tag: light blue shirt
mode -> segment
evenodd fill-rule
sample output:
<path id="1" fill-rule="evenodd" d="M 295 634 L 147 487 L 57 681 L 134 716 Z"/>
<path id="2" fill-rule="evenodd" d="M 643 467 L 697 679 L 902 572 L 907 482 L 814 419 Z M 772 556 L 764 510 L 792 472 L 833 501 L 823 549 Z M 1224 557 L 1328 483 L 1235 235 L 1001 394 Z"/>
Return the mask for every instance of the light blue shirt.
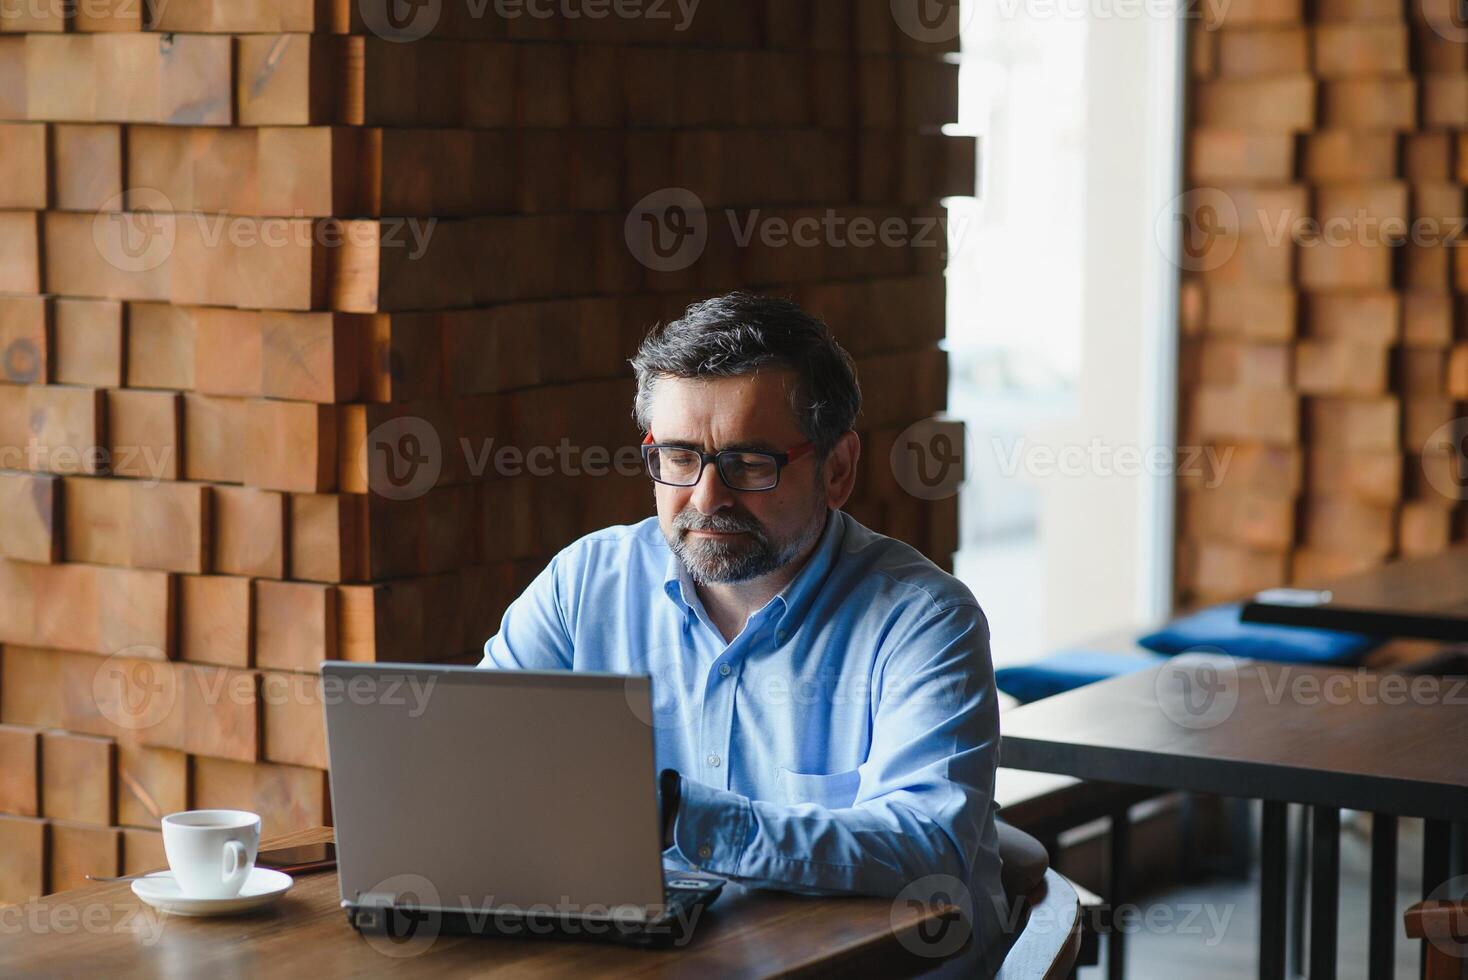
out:
<path id="1" fill-rule="evenodd" d="M 1000 894 L 1000 866 L 992 806 L 999 728 L 986 618 L 969 590 L 906 544 L 873 532 L 841 511 L 832 511 L 817 547 L 790 585 L 751 616 L 735 640 L 727 643 L 708 615 L 684 566 L 669 550 L 656 518 L 592 533 L 564 549 L 507 610 L 498 633 L 486 643 L 481 668 L 566 669 L 652 675 L 657 764 L 682 773 L 682 798 L 667 863 L 710 871 L 755 887 L 895 896 L 931 875 L 953 876 L 970 888 L 981 937 L 998 929 L 993 897 Z"/>

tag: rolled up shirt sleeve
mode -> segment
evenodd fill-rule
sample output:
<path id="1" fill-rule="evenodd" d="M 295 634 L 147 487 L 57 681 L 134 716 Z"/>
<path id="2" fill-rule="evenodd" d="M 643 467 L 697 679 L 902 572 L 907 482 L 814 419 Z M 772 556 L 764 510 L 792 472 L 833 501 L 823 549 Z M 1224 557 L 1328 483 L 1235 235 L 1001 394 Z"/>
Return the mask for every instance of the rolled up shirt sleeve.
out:
<path id="1" fill-rule="evenodd" d="M 836 809 L 809 803 L 791 805 L 756 799 L 684 778 L 671 850 L 687 864 L 755 886 L 814 893 L 854 893 L 893 896 L 921 877 L 940 873 L 997 886 L 999 857 L 988 811 L 992 805 L 999 730 L 986 620 L 972 601 L 954 603 L 931 614 L 914 628 L 888 641 L 891 651 L 878 659 L 878 677 L 874 679 L 872 739 L 853 804 Z"/>

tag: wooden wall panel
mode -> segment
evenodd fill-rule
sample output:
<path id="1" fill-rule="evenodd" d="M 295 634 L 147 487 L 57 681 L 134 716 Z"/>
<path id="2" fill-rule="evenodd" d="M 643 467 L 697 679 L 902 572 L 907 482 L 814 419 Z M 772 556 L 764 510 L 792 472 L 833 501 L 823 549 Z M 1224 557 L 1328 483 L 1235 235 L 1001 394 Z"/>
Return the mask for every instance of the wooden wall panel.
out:
<path id="1" fill-rule="evenodd" d="M 325 659 L 473 662 L 507 606 L 551 556 L 579 535 L 650 515 L 653 498 L 637 457 L 629 359 L 647 328 L 711 294 L 740 287 L 791 296 L 824 318 L 857 359 L 868 400 L 858 427 L 882 457 L 870 463 L 850 510 L 948 565 L 958 537 L 956 501 L 923 502 L 905 492 L 884 460 L 901 430 L 945 407 L 943 197 L 974 193 L 975 142 L 940 133 L 957 115 L 956 39 L 928 43 L 903 32 L 886 0 L 705 0 L 682 30 L 659 18 L 476 17 L 449 3 L 424 37 L 407 44 L 375 35 L 368 4 L 175 0 L 168 4 L 0 5 L 0 762 L 0 902 L 78 883 L 81 875 L 158 867 L 160 816 L 190 806 L 240 806 L 261 812 L 267 835 L 331 820 L 317 672 Z M 1390 66 L 1399 37 L 1345 27 L 1329 38 L 1333 92 L 1307 77 L 1297 34 L 1230 48 L 1231 79 L 1278 93 L 1278 117 L 1293 126 L 1319 103 L 1358 121 L 1401 114 L 1401 86 L 1360 89 L 1354 61 Z M 1317 356 L 1287 368 L 1332 397 L 1391 399 L 1398 373 L 1442 384 L 1393 408 L 1416 429 L 1465 383 L 1464 357 L 1403 358 L 1360 324 L 1320 332 Z M 1224 394 L 1287 369 L 1278 351 L 1298 299 L 1285 281 L 1297 256 L 1255 245 L 1226 288 L 1250 300 L 1247 317 L 1215 303 L 1213 316 L 1242 345 Z M 1304 151 L 1285 133 L 1233 134 L 1244 93 L 1221 87 L 1206 142 L 1221 155 L 1210 172 L 1234 185 L 1286 177 Z M 1359 172 L 1341 181 L 1338 203 L 1414 213 L 1452 208 L 1452 146 L 1420 146 L 1415 174 Z M 699 200 L 708 240 L 682 267 L 662 267 L 637 240 L 636 208 L 675 187 Z M 740 240 L 742 224 L 814 221 L 816 228 L 897 225 L 928 243 Z M 1369 258 L 1310 266 L 1321 284 L 1361 280 L 1392 296 Z M 1200 506 L 1201 527 L 1247 512 L 1267 531 L 1276 509 L 1221 496 Z M 1450 313 L 1423 294 L 1407 315 L 1413 337 L 1441 338 Z M 1442 537 L 1442 513 L 1403 511 L 1400 532 L 1424 550 Z M 1362 507 L 1381 508 L 1379 476 L 1361 463 Z M 1319 147 L 1313 165 L 1344 167 L 1360 153 Z M 1375 373 L 1362 382 L 1347 367 L 1369 349 Z M 1456 111 L 1446 89 L 1425 100 L 1435 114 Z M 622 454 L 635 472 L 590 475 Z M 1274 270 L 1270 289 L 1242 278 L 1254 268 Z M 1454 271 L 1423 260 L 1423 280 Z M 1272 79 L 1264 67 L 1288 63 L 1290 78 Z"/>
<path id="2" fill-rule="evenodd" d="M 1238 454 L 1211 490 L 1181 481 L 1177 597 L 1183 605 L 1237 598 L 1261 587 L 1318 582 L 1401 556 L 1434 553 L 1463 535 L 1462 453 L 1453 449 L 1452 420 L 1462 418 L 1468 386 L 1454 384 L 1454 348 L 1463 342 L 1460 239 L 1464 223 L 1463 128 L 1468 122 L 1462 46 L 1435 33 L 1419 8 L 1371 0 L 1329 0 L 1315 5 L 1262 2 L 1217 11 L 1216 21 L 1190 28 L 1185 216 L 1192 239 L 1183 259 L 1181 430 L 1187 443 Z M 1276 261 L 1249 244 L 1250 228 L 1274 227 L 1277 251 L 1290 250 L 1293 262 Z M 1266 341 L 1270 357 L 1286 357 L 1284 377 L 1261 359 Z M 1239 227 L 1205 227 L 1207 217 L 1229 214 Z M 1293 194 L 1293 214 L 1269 205 Z"/>

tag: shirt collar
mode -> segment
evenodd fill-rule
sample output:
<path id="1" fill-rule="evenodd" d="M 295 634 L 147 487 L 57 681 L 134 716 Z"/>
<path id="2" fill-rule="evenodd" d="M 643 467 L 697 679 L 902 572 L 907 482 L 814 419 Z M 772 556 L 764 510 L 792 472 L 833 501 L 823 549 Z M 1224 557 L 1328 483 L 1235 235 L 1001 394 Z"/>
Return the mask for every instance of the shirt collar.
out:
<path id="1" fill-rule="evenodd" d="M 841 547 L 845 529 L 841 510 L 828 510 L 826 522 L 816 546 L 795 578 L 756 615 L 770 616 L 778 603 L 781 629 L 788 631 L 798 625 L 834 564 Z M 697 612 L 698 600 L 695 584 L 683 563 L 670 550 L 663 583 L 665 594 L 684 610 Z"/>

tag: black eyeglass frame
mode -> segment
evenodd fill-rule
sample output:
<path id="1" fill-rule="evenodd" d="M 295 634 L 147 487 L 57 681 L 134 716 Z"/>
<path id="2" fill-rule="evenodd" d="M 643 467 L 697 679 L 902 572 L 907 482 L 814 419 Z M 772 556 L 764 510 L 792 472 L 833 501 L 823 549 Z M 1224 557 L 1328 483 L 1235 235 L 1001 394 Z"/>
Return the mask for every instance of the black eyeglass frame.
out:
<path id="1" fill-rule="evenodd" d="M 778 487 L 784 468 L 815 450 L 815 442 L 807 442 L 796 446 L 785 452 L 768 452 L 756 450 L 724 450 L 708 453 L 683 445 L 667 445 L 654 443 L 650 432 L 641 446 L 645 469 L 649 477 L 659 484 L 681 488 L 695 487 L 701 480 L 704 470 L 712 462 L 722 483 L 730 490 L 742 493 L 770 492 Z M 776 465 L 774 482 L 768 487 L 750 488 L 733 486 L 722 468 L 722 460 L 734 456 L 762 456 L 771 459 Z M 653 473 L 652 452 L 657 450 L 669 450 L 697 454 L 700 459 L 700 467 L 690 483 L 679 483 L 664 479 Z"/>

